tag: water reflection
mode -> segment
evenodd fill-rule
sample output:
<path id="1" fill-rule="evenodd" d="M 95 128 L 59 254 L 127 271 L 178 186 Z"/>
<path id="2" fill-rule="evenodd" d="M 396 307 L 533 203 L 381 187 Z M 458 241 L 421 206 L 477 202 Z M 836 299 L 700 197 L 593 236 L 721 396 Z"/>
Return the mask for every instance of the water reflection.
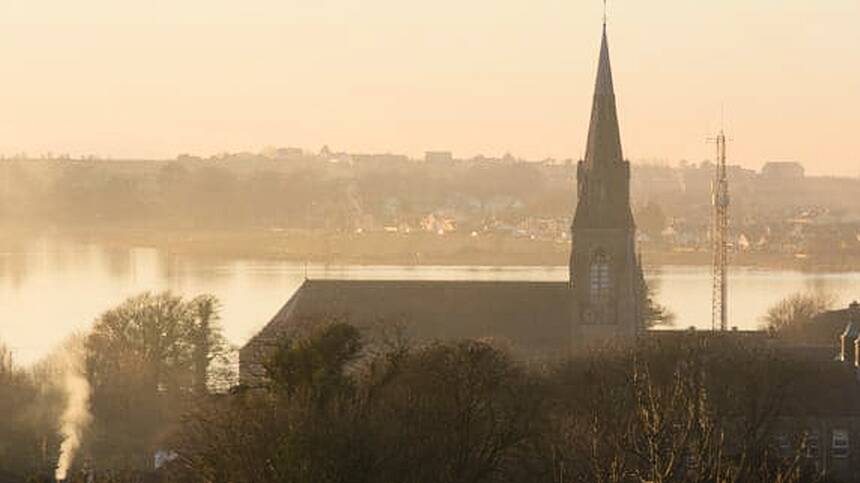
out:
<path id="1" fill-rule="evenodd" d="M 147 248 L 120 248 L 96 244 L 84 244 L 48 238 L 28 242 L 6 244 L 0 252 L 0 339 L 12 346 L 19 361 L 31 362 L 44 354 L 73 331 L 86 329 L 101 312 L 130 296 L 145 290 L 170 290 L 189 297 L 204 293 L 216 294 L 223 303 L 222 319 L 228 339 L 239 345 L 265 324 L 306 278 L 461 280 L 519 280 L 564 281 L 568 272 L 566 267 L 382 266 L 331 266 L 260 260 L 215 259 L 172 255 Z M 860 295 L 860 273 L 806 274 L 796 272 L 735 269 L 731 273 L 729 317 L 731 325 L 747 328 L 758 327 L 760 317 L 771 304 L 790 293 L 803 290 L 819 290 L 833 292 L 843 304 Z M 710 269 L 706 267 L 685 267 L 669 266 L 648 272 L 648 277 L 657 288 L 657 299 L 677 314 L 677 327 L 710 328 Z"/>

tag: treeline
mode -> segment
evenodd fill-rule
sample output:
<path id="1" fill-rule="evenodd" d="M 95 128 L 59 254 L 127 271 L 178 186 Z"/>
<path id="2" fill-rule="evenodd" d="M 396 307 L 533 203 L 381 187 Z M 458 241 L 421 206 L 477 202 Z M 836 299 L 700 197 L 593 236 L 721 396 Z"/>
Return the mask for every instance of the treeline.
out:
<path id="1" fill-rule="evenodd" d="M 55 433 L 57 408 L 59 404 L 58 397 L 45 388 L 31 373 L 15 365 L 11 351 L 0 343 L 0 416 L 0 473 L 0 481 L 18 481 L 38 467 L 40 438 L 49 427 L 51 433 Z M 57 444 L 55 437 L 45 442 L 46 446 Z"/>
<path id="2" fill-rule="evenodd" d="M 135 472 L 153 468 L 153 455 L 166 446 L 166 438 L 178 427 L 182 416 L 213 391 L 233 385 L 232 350 L 223 339 L 218 322 L 218 301 L 209 295 L 187 300 L 169 293 L 155 294 L 146 293 L 132 298 L 101 315 L 88 332 L 74 336 L 44 360 L 27 369 L 14 366 L 10 351 L 0 348 L 0 482 L 5 474 L 15 476 L 9 481 L 22 481 L 26 475 L 52 477 L 63 452 L 75 473 L 84 468 L 98 468 L 101 474 Z"/>
<path id="3" fill-rule="evenodd" d="M 423 163 L 396 156 L 369 157 L 364 161 L 332 163 L 313 156 L 281 161 L 252 155 L 203 160 L 194 158 L 171 161 L 0 160 L 0 224 L 52 224 L 60 226 L 207 229 L 236 229 L 261 228 L 343 230 L 368 229 L 405 225 L 415 228 L 430 213 L 453 217 L 466 234 L 496 224 L 515 226 L 529 219 L 553 220 L 565 230 L 576 201 L 576 165 L 545 165 L 540 163 L 473 161 L 445 163 Z M 856 229 L 857 209 L 843 193 L 856 190 L 859 180 L 848 178 L 800 178 L 792 180 L 776 180 L 735 167 L 730 172 L 732 197 L 731 216 L 736 232 L 751 236 L 750 243 L 756 243 L 762 234 L 789 239 L 794 226 L 786 220 L 808 218 L 833 233 L 818 233 L 829 241 L 836 235 L 851 246 Z M 671 225 L 688 236 L 705 237 L 711 208 L 710 187 L 714 167 L 706 163 L 679 167 L 635 165 L 631 180 L 632 199 L 639 227 L 654 241 L 659 240 L 663 229 Z"/>
<path id="4" fill-rule="evenodd" d="M 236 386 L 232 351 L 220 336 L 217 301 L 207 295 L 189 300 L 166 293 L 139 295 L 104 313 L 89 332 L 78 336 L 55 355 L 28 371 L 13 366 L 7 350 L 0 353 L 0 481 L 50 481 L 70 434 L 80 439 L 71 456 L 67 482 L 95 481 L 256 482 L 553 482 L 806 482 L 823 480 L 809 435 L 817 418 L 825 417 L 833 389 L 853 382 L 838 363 L 819 364 L 730 334 L 725 337 L 678 333 L 641 339 L 629 346 L 605 347 L 562 361 L 520 361 L 490 341 L 413 342 L 395 325 L 360 330 L 343 321 L 322 321 L 280 341 L 266 365 L 268 379 L 252 386 Z M 85 401 L 86 414 L 68 418 L 73 401 Z M 70 371 L 79 371 L 86 384 L 68 385 Z M 83 387 L 87 397 L 72 393 Z"/>
<path id="5" fill-rule="evenodd" d="M 124 162 L 22 161 L 0 161 L 0 222 L 45 223 L 92 226 L 171 227 L 199 229 L 266 228 L 346 230 L 376 228 L 386 225 L 410 224 L 415 229 L 427 214 L 442 212 L 456 213 L 459 222 L 480 228 L 488 219 L 500 219 L 513 224 L 529 216 L 571 216 L 574 187 L 572 181 L 564 182 L 531 165 L 486 165 L 445 169 L 417 163 L 346 167 L 320 162 L 293 163 L 191 162 Z"/>
<path id="6" fill-rule="evenodd" d="M 816 378 L 816 370 L 802 362 L 774 357 L 774 353 L 731 340 L 691 338 L 665 344 L 654 342 L 627 349 L 609 348 L 557 364 L 530 366 L 517 361 L 489 342 L 469 341 L 423 345 L 371 343 L 348 324 L 336 323 L 320 327 L 308 337 L 284 342 L 267 367 L 271 383 L 261 387 L 243 388 L 203 404 L 188 418 L 174 446 L 178 456 L 170 475 L 178 481 L 315 482 L 676 482 L 686 481 L 727 482 L 817 481 L 820 477 L 807 455 L 803 428 L 786 426 L 783 418 L 795 414 L 798 387 Z M 794 446 L 789 451 L 777 444 L 777 434 L 786 434 Z"/>

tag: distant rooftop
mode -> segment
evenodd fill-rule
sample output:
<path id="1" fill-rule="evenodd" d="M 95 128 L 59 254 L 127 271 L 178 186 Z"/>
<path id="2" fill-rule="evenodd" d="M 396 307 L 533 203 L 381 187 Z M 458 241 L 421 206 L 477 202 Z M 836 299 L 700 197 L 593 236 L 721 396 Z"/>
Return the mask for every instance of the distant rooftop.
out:
<path id="1" fill-rule="evenodd" d="M 802 179 L 805 175 L 805 169 L 802 164 L 795 162 L 767 162 L 762 169 L 762 175 L 767 177 L 785 179 Z"/>

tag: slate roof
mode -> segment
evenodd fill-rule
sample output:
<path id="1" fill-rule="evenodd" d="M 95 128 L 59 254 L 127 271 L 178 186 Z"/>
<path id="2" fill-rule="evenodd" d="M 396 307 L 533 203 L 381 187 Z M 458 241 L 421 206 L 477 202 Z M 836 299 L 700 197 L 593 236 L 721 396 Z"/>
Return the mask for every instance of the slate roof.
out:
<path id="1" fill-rule="evenodd" d="M 359 327 L 369 327 L 380 322 L 401 324 L 410 338 L 421 341 L 492 338 L 528 358 L 554 358 L 568 355 L 572 345 L 572 297 L 567 282 L 475 281 L 367 281 L 345 280 L 307 280 L 266 326 L 244 346 L 240 353 L 240 377 L 245 378 L 262 370 L 258 363 L 279 339 L 310 324 L 335 319 L 345 321 Z"/>

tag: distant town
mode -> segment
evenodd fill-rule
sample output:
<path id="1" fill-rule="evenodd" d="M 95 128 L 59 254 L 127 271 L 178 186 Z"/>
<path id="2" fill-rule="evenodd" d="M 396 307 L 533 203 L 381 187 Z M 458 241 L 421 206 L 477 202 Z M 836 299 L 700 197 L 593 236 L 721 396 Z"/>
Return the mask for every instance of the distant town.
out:
<path id="1" fill-rule="evenodd" d="M 35 7 L 3 9 L 3 31 L 10 42 L 3 139 L 22 145 L 97 146 L 162 153 L 165 145 L 209 146 L 288 133 L 279 146 L 312 138 L 315 147 L 277 147 L 208 156 L 185 153 L 170 159 L 117 159 L 59 154 L 0 156 L 0 483 L 572 483 L 860 483 L 860 262 L 860 178 L 809 175 L 825 165 L 853 174 L 848 118 L 856 113 L 857 47 L 850 19 L 860 18 L 859 2 L 750 7 L 751 2 L 624 6 L 615 17 L 606 1 L 561 8 L 563 2 L 240 2 L 169 2 L 140 6 L 48 1 Z M 728 101 L 744 135 L 789 159 L 739 159 L 721 129 L 699 159 L 632 162 L 625 157 L 620 118 L 636 127 L 635 151 L 687 153 L 718 98 Z M 580 159 L 523 159 L 515 153 L 462 156 L 463 145 L 528 146 L 567 134 L 556 127 L 588 93 L 592 103 Z M 443 139 L 425 154 L 357 153 L 320 143 L 383 138 L 402 147 Z M 593 44 L 574 36 L 590 23 L 600 38 L 592 92 L 579 82 L 592 64 L 582 53 Z M 634 86 L 617 102 L 609 44 L 615 29 L 622 31 L 621 82 Z"/>
<path id="2" fill-rule="evenodd" d="M 511 155 L 462 159 L 447 151 L 430 151 L 420 160 L 397 154 L 353 154 L 324 147 L 316 152 L 291 147 L 219 155 L 207 158 L 184 154 L 171 161 L 81 159 L 49 155 L 36 159 L 23 155 L 0 159 L 0 224 L 16 232 L 54 227 L 85 237 L 112 237 L 131 244 L 161 244 L 172 250 L 206 253 L 211 244 L 213 253 L 286 258 L 322 262 L 436 264 L 462 263 L 563 265 L 568 257 L 570 217 L 576 202 L 576 163 L 570 159 L 523 160 Z M 795 162 L 765 162 L 760 172 L 730 164 L 728 174 L 732 192 L 730 247 L 734 264 L 824 270 L 851 270 L 860 266 L 860 208 L 850 195 L 860 191 L 860 178 L 806 177 L 803 165 Z M 676 164 L 634 163 L 631 192 L 639 242 L 645 264 L 708 264 L 710 255 L 711 187 L 715 166 L 709 160 Z M 148 237 L 149 230 L 159 230 L 158 237 Z"/>

